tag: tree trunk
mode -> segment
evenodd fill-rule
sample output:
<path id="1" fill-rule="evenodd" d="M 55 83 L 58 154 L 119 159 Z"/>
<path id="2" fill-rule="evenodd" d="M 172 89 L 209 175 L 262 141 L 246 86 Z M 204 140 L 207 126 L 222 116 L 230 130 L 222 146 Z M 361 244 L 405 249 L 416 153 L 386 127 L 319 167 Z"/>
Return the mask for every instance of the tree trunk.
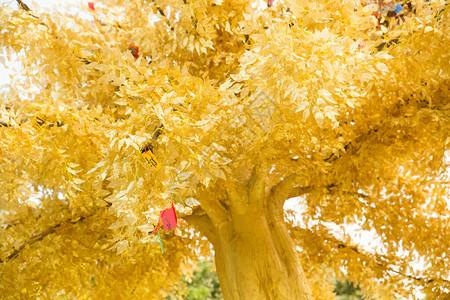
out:
<path id="1" fill-rule="evenodd" d="M 296 253 L 295 247 L 289 236 L 282 219 L 278 224 L 272 221 L 271 217 L 261 211 L 255 211 L 239 216 L 233 216 L 233 220 L 222 225 L 218 232 L 217 239 L 214 244 L 216 267 L 223 294 L 226 299 L 313 299 L 307 281 Z"/>
<path id="2" fill-rule="evenodd" d="M 216 200 L 218 194 L 216 190 L 202 196 L 207 198 L 193 215 L 186 217 L 187 221 L 191 223 L 205 235 L 214 246 L 216 268 L 223 294 L 226 300 L 254 299 L 309 300 L 314 299 L 305 276 L 294 244 L 285 225 L 283 205 L 292 190 L 291 183 L 297 177 L 287 178 L 267 193 L 262 173 L 256 167 L 251 178 L 245 186 L 226 185 L 226 199 Z"/>
<path id="3" fill-rule="evenodd" d="M 209 240 L 214 245 L 216 267 L 222 291 L 225 299 L 280 299 L 284 300 L 299 299 L 313 299 L 311 292 L 296 252 L 295 246 L 290 237 L 284 222 L 283 212 L 274 213 L 273 209 L 248 205 L 226 209 L 218 202 L 213 206 L 207 208 L 208 214 L 200 214 L 188 216 L 188 222 L 193 223 Z"/>

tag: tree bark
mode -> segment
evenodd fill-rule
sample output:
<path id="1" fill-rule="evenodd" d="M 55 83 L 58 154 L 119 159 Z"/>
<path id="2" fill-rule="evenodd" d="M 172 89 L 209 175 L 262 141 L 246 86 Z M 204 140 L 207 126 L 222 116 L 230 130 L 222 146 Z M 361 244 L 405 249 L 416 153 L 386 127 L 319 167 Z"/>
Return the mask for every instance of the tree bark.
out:
<path id="1" fill-rule="evenodd" d="M 265 178 L 265 170 L 258 164 L 253 170 L 250 178 L 245 184 L 226 182 L 223 186 L 226 194 L 225 199 L 217 199 L 218 194 L 223 197 L 223 192 L 212 189 L 199 196 L 208 201 L 201 201 L 201 206 L 190 216 L 186 220 L 207 237 L 214 247 L 216 268 L 223 295 L 226 300 L 256 299 L 305 300 L 310 300 L 314 299 L 301 265 L 295 245 L 288 232 L 284 219 L 283 203 L 290 197 L 307 192 L 309 187 L 301 188 L 297 186 L 302 177 L 295 175 L 289 176 L 273 187 L 269 193 L 266 189 Z"/>
<path id="2" fill-rule="evenodd" d="M 267 210 L 249 211 L 242 215 L 233 215 L 232 219 L 220 227 L 214 245 L 216 267 L 223 294 L 225 299 L 313 299 L 312 295 L 292 241 L 284 225 L 284 220 L 274 220 L 275 216 L 269 216 Z"/>
<path id="3" fill-rule="evenodd" d="M 296 251 L 295 245 L 291 239 L 284 222 L 284 215 L 282 207 L 273 205 L 266 199 L 262 201 L 257 201 L 260 205 L 245 197 L 240 199 L 232 199 L 240 205 L 225 208 L 218 200 L 215 205 L 204 210 L 202 215 L 193 216 L 186 219 L 191 223 L 207 237 L 214 247 L 216 268 L 223 294 L 226 300 L 251 299 L 309 299 L 313 298 Z"/>

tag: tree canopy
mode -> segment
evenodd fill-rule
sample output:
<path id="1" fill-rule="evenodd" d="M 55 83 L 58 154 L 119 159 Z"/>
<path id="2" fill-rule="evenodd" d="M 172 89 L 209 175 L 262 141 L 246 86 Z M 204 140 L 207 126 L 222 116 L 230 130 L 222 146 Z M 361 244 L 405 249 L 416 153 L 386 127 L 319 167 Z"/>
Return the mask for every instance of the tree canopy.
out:
<path id="1" fill-rule="evenodd" d="M 195 257 L 216 254 L 216 264 L 225 299 L 245 299 L 245 295 L 303 295 L 297 299 L 333 299 L 333 285 L 324 279 L 332 268 L 378 298 L 412 297 L 415 287 L 435 298 L 448 296 L 450 285 L 449 171 L 450 68 L 448 11 L 444 1 L 413 2 L 414 12 L 387 24 L 373 15 L 381 6 L 355 1 L 269 1 L 269 5 L 253 0 L 164 0 L 140 1 L 104 0 L 82 8 L 89 16 L 57 12 L 51 14 L 34 11 L 20 0 L 18 9 L 0 5 L 0 44 L 7 56 L 19 60 L 22 69 L 0 96 L 0 293 L 10 298 L 68 296 L 82 298 L 162 298 L 183 273 L 190 274 Z M 173 202 L 180 220 L 178 229 L 166 232 L 159 230 L 164 251 L 162 255 L 155 229 L 161 212 Z M 350 228 L 373 233 L 378 243 L 374 249 L 359 244 L 346 232 Z M 286 199 L 298 196 L 301 216 L 282 210 Z M 147 145 L 158 167 L 148 164 L 140 152 Z"/>

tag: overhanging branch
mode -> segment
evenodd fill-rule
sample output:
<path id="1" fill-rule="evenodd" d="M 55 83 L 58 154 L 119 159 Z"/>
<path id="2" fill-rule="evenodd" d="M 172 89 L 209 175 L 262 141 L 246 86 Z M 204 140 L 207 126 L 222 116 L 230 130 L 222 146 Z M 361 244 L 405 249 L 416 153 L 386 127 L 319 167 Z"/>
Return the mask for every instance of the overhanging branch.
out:
<path id="1" fill-rule="evenodd" d="M 24 3 L 20 0 L 16 0 L 20 8 L 21 8 L 26 11 L 30 11 L 30 8 Z"/>
<path id="2" fill-rule="evenodd" d="M 193 226 L 194 228 L 198 230 L 213 244 L 215 244 L 217 240 L 216 229 L 214 224 L 206 213 L 201 207 L 196 207 L 191 215 L 186 215 L 180 214 L 179 217 L 187 221 L 189 225 Z"/>
<path id="3" fill-rule="evenodd" d="M 212 195 L 211 198 L 206 201 L 201 205 L 203 210 L 204 210 L 209 217 L 214 223 L 215 224 L 219 225 L 228 221 L 228 214 L 227 210 L 219 200 L 217 199 Z"/>
<path id="4" fill-rule="evenodd" d="M 269 207 L 274 213 L 278 211 L 281 213 L 285 201 L 290 198 L 300 196 L 312 191 L 312 186 L 299 186 L 300 181 L 305 178 L 297 174 L 291 174 L 272 188 L 269 197 Z"/>
<path id="5" fill-rule="evenodd" d="M 335 237 L 333 234 L 327 233 L 326 236 L 320 236 L 316 234 L 318 233 L 308 228 L 309 235 L 310 234 L 317 236 L 325 242 L 332 244 L 328 246 L 334 246 L 333 248 L 337 250 L 347 250 L 353 252 L 362 257 L 366 260 L 385 270 L 410 279 L 428 284 L 438 281 L 444 282 L 450 284 L 449 280 L 441 278 L 428 278 L 416 276 L 399 271 L 390 266 L 389 263 L 381 261 L 375 257 L 362 251 L 355 246 L 354 245 L 350 246 L 343 241 Z M 291 235 L 294 237 L 300 238 L 304 231 L 306 230 L 298 227 L 291 227 Z"/>
<path id="6" fill-rule="evenodd" d="M 65 125 L 65 122 L 63 121 L 50 122 L 46 122 L 46 120 L 39 117 L 35 117 L 36 121 L 37 124 L 42 127 L 43 126 L 45 125 L 46 126 L 49 128 L 51 128 L 55 126 L 57 127 L 61 127 Z M 0 127 L 14 127 L 14 125 L 13 124 L 0 121 Z M 25 120 L 18 123 L 16 124 L 19 126 L 23 125 L 24 124 L 29 121 L 31 120 L 29 119 L 25 119 Z"/>
<path id="7" fill-rule="evenodd" d="M 86 216 L 82 216 L 75 219 L 73 218 L 69 219 L 57 224 L 52 226 L 41 232 L 33 236 L 27 241 L 23 243 L 16 249 L 10 254 L 6 257 L 5 261 L 4 261 L 0 259 L 0 263 L 7 262 L 13 259 L 19 255 L 27 245 L 31 245 L 37 242 L 42 240 L 47 236 L 56 232 L 56 229 L 60 227 L 65 224 L 75 224 L 79 223 L 83 221 L 87 218 L 93 215 L 93 213 Z"/>
<path id="8" fill-rule="evenodd" d="M 370 259 L 377 265 L 389 271 L 416 281 L 424 282 L 426 284 L 431 283 L 438 280 L 443 282 L 450 283 L 450 281 L 442 278 L 433 278 L 429 279 L 423 277 L 415 276 L 398 271 L 394 269 L 388 265 L 384 264 L 369 256 L 361 252 L 360 251 L 357 247 L 353 246 L 348 246 L 341 241 L 337 241 L 337 248 L 340 249 L 344 249 L 346 248 L 360 255 Z"/>

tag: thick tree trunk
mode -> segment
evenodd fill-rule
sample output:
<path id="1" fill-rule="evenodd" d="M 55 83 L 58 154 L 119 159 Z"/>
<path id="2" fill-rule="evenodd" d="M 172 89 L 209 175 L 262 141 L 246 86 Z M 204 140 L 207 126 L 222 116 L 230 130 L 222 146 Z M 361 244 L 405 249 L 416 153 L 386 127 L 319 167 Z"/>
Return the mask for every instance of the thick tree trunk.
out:
<path id="1" fill-rule="evenodd" d="M 226 300 L 254 299 L 309 300 L 313 298 L 296 251 L 295 245 L 291 239 L 285 224 L 283 206 L 285 200 L 299 193 L 305 192 L 308 188 L 300 188 L 296 187 L 299 177 L 294 174 L 288 177 L 267 191 L 264 178 L 264 170 L 258 165 L 252 172 L 251 178 L 244 184 L 227 182 L 223 184 L 223 189 L 208 189 L 201 196 L 201 207 L 197 209 L 194 214 L 187 216 L 186 220 L 202 232 L 214 246 L 216 268 L 223 294 Z M 221 199 L 217 199 L 219 194 Z"/>
<path id="2" fill-rule="evenodd" d="M 232 219 L 219 228 L 217 238 L 214 244 L 216 268 L 221 286 L 225 299 L 313 299 L 294 246 L 283 223 L 274 222 L 274 216 L 268 216 L 263 210 L 248 211 L 245 215 L 234 215 Z"/>

